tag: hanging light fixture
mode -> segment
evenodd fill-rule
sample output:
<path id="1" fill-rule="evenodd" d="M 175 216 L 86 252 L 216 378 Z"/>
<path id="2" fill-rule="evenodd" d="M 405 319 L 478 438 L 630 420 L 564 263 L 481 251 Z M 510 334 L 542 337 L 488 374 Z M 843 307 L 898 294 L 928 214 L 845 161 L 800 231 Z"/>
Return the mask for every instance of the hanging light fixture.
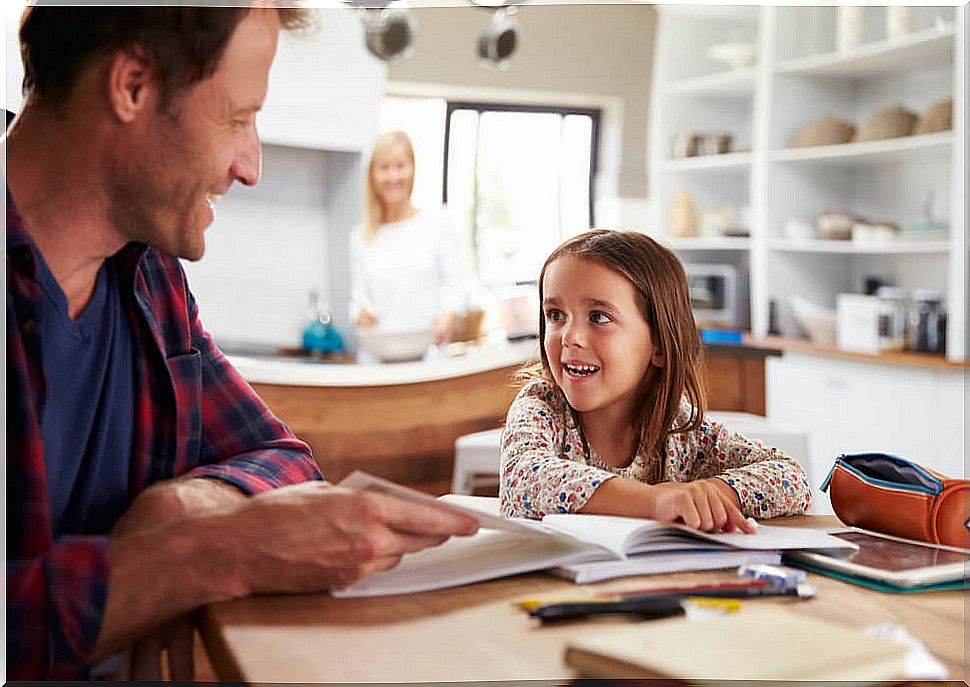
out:
<path id="1" fill-rule="evenodd" d="M 519 23 L 514 16 L 517 10 L 511 0 L 469 0 L 476 6 L 495 10 L 490 20 L 479 33 L 477 43 L 477 55 L 484 63 L 503 69 L 508 69 L 509 61 L 519 44 L 521 28 Z"/>
<path id="2" fill-rule="evenodd" d="M 387 63 L 393 63 L 411 55 L 415 26 L 414 19 L 404 2 L 395 2 L 391 0 L 348 0 L 352 4 L 360 9 L 365 35 L 365 45 L 368 51 L 376 57 Z"/>

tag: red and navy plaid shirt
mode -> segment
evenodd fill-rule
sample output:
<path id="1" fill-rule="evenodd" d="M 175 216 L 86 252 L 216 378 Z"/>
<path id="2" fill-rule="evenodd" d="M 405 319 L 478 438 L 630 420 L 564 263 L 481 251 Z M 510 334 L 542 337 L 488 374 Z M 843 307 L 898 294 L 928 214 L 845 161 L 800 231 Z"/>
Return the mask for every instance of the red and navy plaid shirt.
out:
<path id="1" fill-rule="evenodd" d="M 198 311 L 179 261 L 140 244 L 130 244 L 111 259 L 118 262 L 123 302 L 131 322 L 134 351 L 135 426 L 132 455 L 118 458 L 130 461 L 130 500 L 153 483 L 180 475 L 221 479 L 250 494 L 321 477 L 307 445 L 298 439 L 275 417 L 219 351 L 198 320 Z M 84 679 L 87 659 L 100 631 L 109 575 L 106 535 L 53 536 L 40 423 L 46 390 L 35 315 L 43 295 L 35 277 L 35 249 L 7 192 L 7 679 Z"/>

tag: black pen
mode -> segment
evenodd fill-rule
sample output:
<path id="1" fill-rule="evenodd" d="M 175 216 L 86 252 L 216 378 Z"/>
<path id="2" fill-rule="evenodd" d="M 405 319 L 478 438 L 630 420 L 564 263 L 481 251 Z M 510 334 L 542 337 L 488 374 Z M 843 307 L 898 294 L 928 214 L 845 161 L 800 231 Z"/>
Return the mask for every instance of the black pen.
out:
<path id="1" fill-rule="evenodd" d="M 688 597 L 678 594 L 663 594 L 634 597 L 609 601 L 567 602 L 545 604 L 529 611 L 529 616 L 540 618 L 543 622 L 581 618 L 605 614 L 630 614 L 648 618 L 661 618 L 683 613 L 682 601 Z"/>
<path id="2" fill-rule="evenodd" d="M 682 603 L 686 599 L 699 597 L 714 598 L 745 598 L 775 596 L 795 596 L 801 598 L 809 598 L 814 596 L 814 590 L 808 585 L 802 584 L 797 587 L 787 587 L 772 586 L 740 588 L 702 589 L 672 593 L 668 592 L 640 594 L 607 601 L 580 601 L 551 603 L 539 606 L 529 611 L 529 615 L 547 621 L 574 619 L 606 614 L 617 614 L 636 615 L 647 618 L 656 618 L 665 617 L 683 612 Z"/>

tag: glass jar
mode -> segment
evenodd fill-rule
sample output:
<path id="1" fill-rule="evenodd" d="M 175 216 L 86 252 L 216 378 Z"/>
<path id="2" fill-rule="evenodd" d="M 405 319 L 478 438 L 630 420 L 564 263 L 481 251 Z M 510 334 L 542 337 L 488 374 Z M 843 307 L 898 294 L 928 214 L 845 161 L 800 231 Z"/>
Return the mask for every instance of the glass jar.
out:
<path id="1" fill-rule="evenodd" d="M 910 350 L 940 354 L 945 353 L 946 325 L 946 314 L 942 307 L 942 295 L 939 291 L 931 289 L 914 289 L 912 293 L 912 300 L 909 310 L 907 338 L 907 346 Z"/>
<path id="2" fill-rule="evenodd" d="M 879 333 L 879 347 L 881 351 L 903 351 L 906 346 L 906 331 L 907 311 L 906 292 L 903 288 L 888 286 L 881 286 L 876 291 L 876 295 L 880 300 L 878 325 Z"/>

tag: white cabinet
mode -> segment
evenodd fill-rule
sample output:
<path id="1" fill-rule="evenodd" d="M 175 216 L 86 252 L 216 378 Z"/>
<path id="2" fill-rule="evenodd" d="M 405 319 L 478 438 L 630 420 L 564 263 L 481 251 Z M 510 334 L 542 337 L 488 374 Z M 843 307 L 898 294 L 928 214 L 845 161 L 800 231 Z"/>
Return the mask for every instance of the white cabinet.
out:
<path id="1" fill-rule="evenodd" d="M 963 370 L 907 367 L 845 360 L 830 357 L 787 353 L 782 358 L 768 358 L 766 365 L 766 406 L 768 418 L 800 427 L 809 437 L 809 459 L 806 468 L 813 486 L 819 512 L 830 512 L 827 496 L 816 491 L 839 453 L 884 452 L 910 459 L 951 476 L 966 476 L 964 440 L 965 391 Z"/>
<path id="2" fill-rule="evenodd" d="M 749 271 L 752 333 L 760 337 L 768 332 L 769 303 L 774 301 L 781 330 L 790 337 L 799 333 L 788 308 L 790 296 L 798 295 L 833 309 L 838 292 L 861 292 L 865 277 L 874 276 L 906 288 L 933 288 L 944 292 L 949 316 L 947 356 L 953 361 L 966 359 L 968 260 L 966 229 L 966 56 L 967 12 L 965 7 L 913 7 L 912 24 L 903 36 L 887 37 L 887 10 L 883 7 L 864 7 L 859 46 L 838 50 L 837 7 L 720 7 L 716 13 L 684 6 L 660 6 L 657 32 L 651 129 L 651 197 L 656 211 L 652 233 L 667 241 L 689 262 L 728 262 Z M 858 128 L 877 110 L 898 104 L 923 115 L 935 101 L 953 98 L 953 130 L 863 142 L 792 148 L 792 138 L 801 127 L 827 114 L 850 121 Z M 949 223 L 949 235 L 938 239 L 862 245 L 847 241 L 790 239 L 783 230 L 788 219 L 812 221 L 825 210 L 837 209 L 903 226 L 918 222 L 927 206 L 938 220 Z M 748 227 L 751 239 L 672 238 L 668 217 L 675 198 L 684 190 L 693 197 L 697 229 L 703 235 L 702 213 L 715 208 L 749 209 L 734 222 Z M 732 153 L 674 159 L 671 144 L 678 133 L 721 131 L 733 135 Z M 708 48 L 718 43 L 743 43 L 757 47 L 757 64 L 731 69 L 708 58 Z"/>
<path id="3" fill-rule="evenodd" d="M 366 51 L 361 23 L 357 13 L 350 8 L 317 8 L 318 30 L 308 34 L 282 32 L 277 54 L 271 70 L 267 98 L 258 120 L 262 139 L 269 144 L 340 151 L 367 152 L 376 132 L 378 106 L 386 77 L 386 66 Z"/>

